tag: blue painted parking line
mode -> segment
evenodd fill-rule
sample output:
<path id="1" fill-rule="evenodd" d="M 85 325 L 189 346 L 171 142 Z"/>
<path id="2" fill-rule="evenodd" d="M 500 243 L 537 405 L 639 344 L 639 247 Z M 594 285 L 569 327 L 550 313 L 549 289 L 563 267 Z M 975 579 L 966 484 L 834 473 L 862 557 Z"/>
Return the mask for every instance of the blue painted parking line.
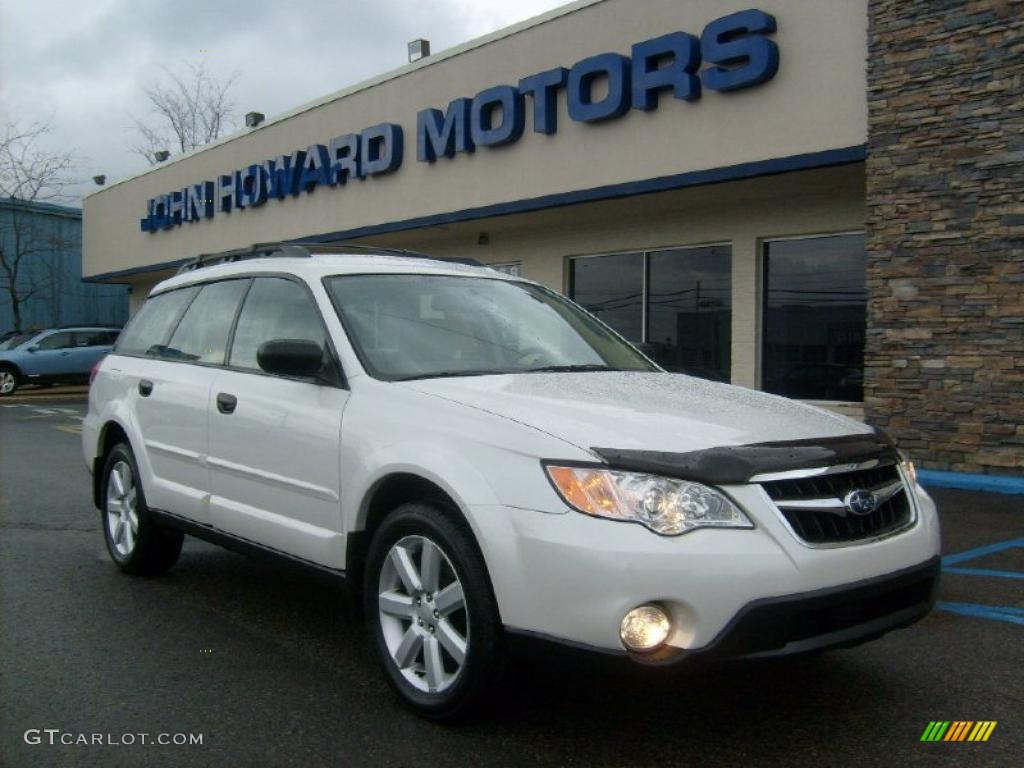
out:
<path id="1" fill-rule="evenodd" d="M 962 615 L 1006 622 L 1020 625 L 1024 625 L 1024 610 L 1012 607 L 982 605 L 977 604 L 939 601 L 936 605 L 939 609 Z"/>
<path id="2" fill-rule="evenodd" d="M 954 565 L 988 555 L 1004 551 L 1008 549 L 1019 547 L 1024 547 L 1024 538 L 1019 538 L 980 547 L 960 553 L 945 556 L 941 559 L 944 570 L 948 570 L 946 566 Z"/>
<path id="3" fill-rule="evenodd" d="M 1024 572 L 1019 572 L 989 569 L 973 568 L 964 568 L 954 567 L 952 568 L 943 568 L 943 572 L 957 574 L 975 576 L 991 577 L 1015 579 L 1024 579 Z"/>
<path id="4" fill-rule="evenodd" d="M 960 564 L 1018 547 L 1024 548 L 1024 537 L 991 544 L 943 557 L 942 562 L 943 572 L 964 575 L 1016 579 L 1024 579 L 1024 572 L 970 567 L 964 567 Z M 961 615 L 1005 622 L 1024 626 L 1024 609 L 1010 606 L 996 606 L 968 603 L 940 601 L 935 604 L 938 609 Z"/>

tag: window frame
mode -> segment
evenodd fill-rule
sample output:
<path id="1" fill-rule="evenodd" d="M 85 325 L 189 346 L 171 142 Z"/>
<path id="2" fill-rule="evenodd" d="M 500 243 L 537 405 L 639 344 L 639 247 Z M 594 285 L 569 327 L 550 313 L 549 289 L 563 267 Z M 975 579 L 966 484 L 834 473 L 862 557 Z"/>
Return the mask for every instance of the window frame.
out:
<path id="1" fill-rule="evenodd" d="M 234 312 L 225 348 L 224 359 L 221 363 L 171 359 L 142 354 L 113 351 L 112 354 L 160 362 L 216 369 L 306 383 L 313 383 L 345 390 L 349 389 L 347 378 L 330 332 L 310 284 L 298 276 L 283 272 L 244 272 L 190 283 L 151 293 L 146 300 L 176 291 L 196 288 L 194 295 L 182 308 L 170 327 L 169 334 L 162 340 L 166 344 L 174 335 L 182 319 L 204 286 L 225 281 L 245 280 L 249 282 Z M 325 347 L 331 369 L 320 378 L 287 376 L 256 369 L 228 365 L 239 318 L 255 280 L 261 277 L 285 279 L 297 284 L 304 290 L 313 307 L 324 333 Z"/>
<path id="2" fill-rule="evenodd" d="M 758 238 L 756 270 L 757 274 L 757 330 L 755 368 L 755 383 L 758 391 L 764 391 L 764 378 L 765 358 L 764 349 L 767 336 L 768 292 L 768 281 L 770 277 L 770 271 L 767 267 L 768 249 L 772 243 L 822 239 L 849 236 L 862 236 L 867 238 L 868 232 L 864 229 L 850 229 L 846 230 L 806 233 L 791 235 L 776 235 Z M 837 404 L 842 406 L 863 405 L 864 400 L 854 401 L 793 398 L 801 402 L 830 404 Z M 870 300 L 870 292 L 865 288 L 865 311 Z M 861 367 L 863 373 L 866 367 L 862 362 Z"/>
<path id="3" fill-rule="evenodd" d="M 652 254 L 668 251 L 681 251 L 705 248 L 728 248 L 730 255 L 729 281 L 730 287 L 730 327 L 735 309 L 732 299 L 733 276 L 735 272 L 735 249 L 732 239 L 725 239 L 694 243 L 645 247 L 628 247 L 601 252 L 569 255 L 564 259 L 569 267 L 563 271 L 567 298 L 574 303 L 578 303 L 572 295 L 575 281 L 573 262 L 580 259 L 596 258 L 640 252 L 642 269 L 641 288 L 641 340 L 638 342 L 626 341 L 633 346 L 649 344 L 649 308 L 648 304 L 650 296 L 650 258 Z M 727 384 L 733 381 L 732 340 L 730 337 L 729 374 Z M 760 365 L 758 365 L 758 377 L 760 374 Z M 646 352 L 640 351 L 647 357 Z"/>

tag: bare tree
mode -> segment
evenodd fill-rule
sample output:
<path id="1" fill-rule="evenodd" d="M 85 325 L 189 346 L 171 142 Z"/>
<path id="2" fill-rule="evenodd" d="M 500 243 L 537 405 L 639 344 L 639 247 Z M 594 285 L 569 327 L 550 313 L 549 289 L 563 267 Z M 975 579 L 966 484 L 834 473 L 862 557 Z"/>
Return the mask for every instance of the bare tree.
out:
<path id="1" fill-rule="evenodd" d="M 7 199 L 0 213 L 0 296 L 10 303 L 14 330 L 22 330 L 22 307 L 29 299 L 48 290 L 48 283 L 53 277 L 53 269 L 39 269 L 40 262 L 53 258 L 55 246 L 52 232 L 40 222 L 29 204 L 43 202 L 61 202 L 67 199 L 66 189 L 77 181 L 71 176 L 79 159 L 73 151 L 54 151 L 44 148 L 43 144 L 51 129 L 50 120 L 24 125 L 14 122 L 4 122 L 0 139 L 0 197 Z"/>
<path id="2" fill-rule="evenodd" d="M 230 98 L 230 91 L 238 77 L 234 73 L 225 80 L 219 80 L 207 72 L 205 62 L 188 63 L 183 74 L 165 70 L 166 81 L 146 88 L 144 92 L 153 109 L 148 120 L 132 117 L 138 140 L 131 149 L 146 158 L 150 164 L 156 164 L 155 153 L 161 150 L 185 152 L 213 141 L 233 129 L 234 106 Z"/>

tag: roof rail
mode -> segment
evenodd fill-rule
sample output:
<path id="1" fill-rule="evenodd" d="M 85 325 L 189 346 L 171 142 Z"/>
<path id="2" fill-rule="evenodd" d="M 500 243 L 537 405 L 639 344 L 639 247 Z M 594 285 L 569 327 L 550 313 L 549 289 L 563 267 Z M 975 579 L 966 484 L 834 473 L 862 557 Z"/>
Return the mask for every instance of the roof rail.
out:
<path id="1" fill-rule="evenodd" d="M 354 244 L 346 244 L 332 245 L 321 243 L 287 242 L 256 243 L 249 247 L 214 253 L 203 254 L 184 263 L 176 274 L 182 274 L 209 266 L 257 258 L 278 257 L 289 257 L 308 258 L 318 255 L 338 255 L 375 254 L 463 264 L 473 266 L 486 266 L 475 259 L 437 257 L 410 250 Z"/>

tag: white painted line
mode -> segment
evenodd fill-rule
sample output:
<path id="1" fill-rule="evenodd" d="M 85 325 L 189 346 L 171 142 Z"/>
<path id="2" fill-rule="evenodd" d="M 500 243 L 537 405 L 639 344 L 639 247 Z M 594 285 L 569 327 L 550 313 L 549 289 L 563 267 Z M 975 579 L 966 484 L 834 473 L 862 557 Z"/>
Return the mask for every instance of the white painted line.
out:
<path id="1" fill-rule="evenodd" d="M 48 409 L 34 408 L 34 412 L 39 414 L 48 415 L 58 415 L 57 411 Z"/>
<path id="2" fill-rule="evenodd" d="M 81 417 L 82 415 L 81 411 L 67 408 L 55 408 L 52 410 L 55 410 L 65 414 L 67 414 L 78 417 Z"/>

